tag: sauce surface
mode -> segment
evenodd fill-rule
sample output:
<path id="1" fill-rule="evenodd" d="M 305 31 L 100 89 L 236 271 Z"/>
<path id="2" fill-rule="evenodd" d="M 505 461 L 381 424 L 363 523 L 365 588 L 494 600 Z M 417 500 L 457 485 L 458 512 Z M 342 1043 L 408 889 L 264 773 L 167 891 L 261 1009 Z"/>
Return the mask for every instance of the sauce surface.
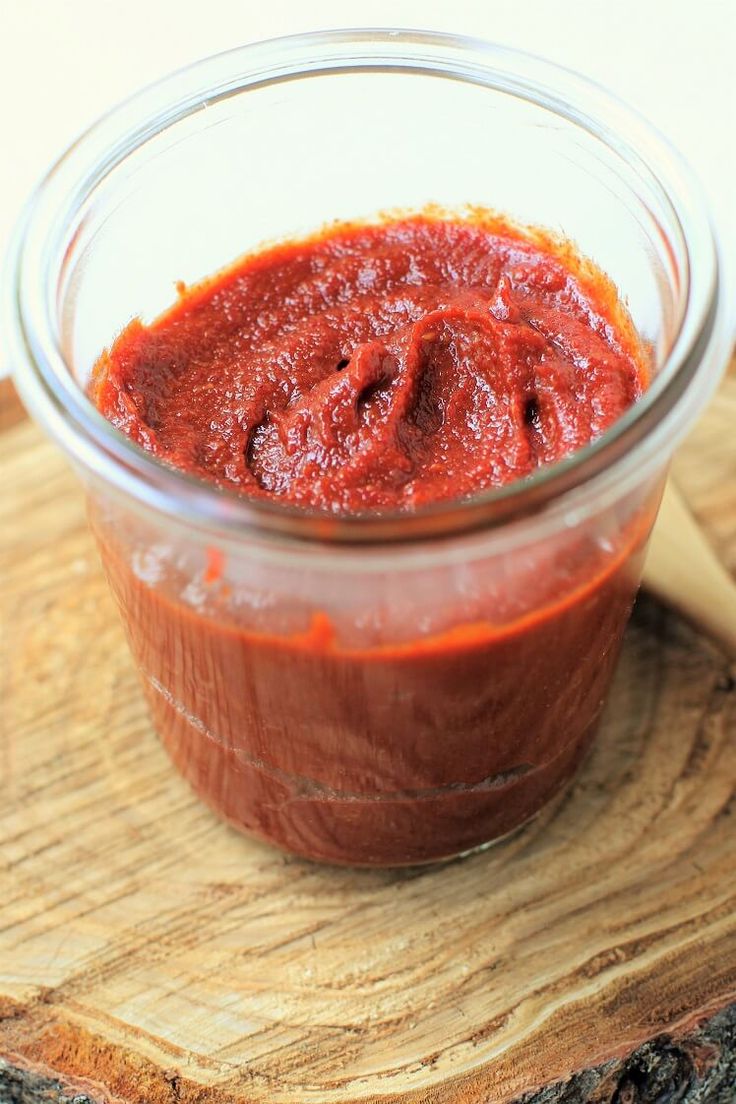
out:
<path id="1" fill-rule="evenodd" d="M 151 325 L 132 322 L 98 364 L 93 383 L 94 401 L 111 422 L 167 464 L 241 493 L 341 513 L 414 508 L 430 502 L 461 498 L 518 479 L 583 447 L 610 426 L 641 394 L 643 378 L 630 344 L 605 311 L 613 299 L 602 278 L 587 281 L 542 239 L 535 243 L 493 223 L 448 221 L 419 216 L 380 224 L 343 228 L 304 242 L 280 246 L 248 258 L 206 284 L 181 294 L 179 303 Z"/>

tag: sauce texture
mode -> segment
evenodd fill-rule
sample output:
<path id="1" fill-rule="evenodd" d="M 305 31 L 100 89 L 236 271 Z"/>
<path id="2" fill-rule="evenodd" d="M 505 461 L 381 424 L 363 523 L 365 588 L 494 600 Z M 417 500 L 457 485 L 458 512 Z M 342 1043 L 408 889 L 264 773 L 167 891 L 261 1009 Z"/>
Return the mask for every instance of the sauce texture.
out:
<path id="1" fill-rule="evenodd" d="M 601 307 L 584 291 L 576 274 L 545 246 L 479 224 L 417 218 L 332 232 L 308 242 L 281 246 L 246 260 L 210 284 L 183 295 L 176 307 L 150 326 L 132 322 L 99 364 L 94 389 L 97 405 L 109 420 L 157 457 L 178 468 L 244 494 L 341 513 L 415 508 L 430 502 L 461 498 L 514 481 L 583 447 L 612 424 L 642 392 L 641 369 Z"/>

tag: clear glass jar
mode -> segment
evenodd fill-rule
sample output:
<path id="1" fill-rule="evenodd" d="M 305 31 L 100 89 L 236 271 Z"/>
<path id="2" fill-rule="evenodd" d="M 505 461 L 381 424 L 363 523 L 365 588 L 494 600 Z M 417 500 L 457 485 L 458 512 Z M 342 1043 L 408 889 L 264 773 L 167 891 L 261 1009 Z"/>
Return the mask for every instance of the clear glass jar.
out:
<path id="1" fill-rule="evenodd" d="M 484 43 L 416 32 L 348 31 L 301 36 L 245 47 L 198 63 L 140 93 L 98 122 L 56 163 L 31 200 L 16 236 L 4 298 L 17 384 L 30 411 L 67 452 L 87 489 L 91 521 L 159 732 L 175 763 L 205 800 L 238 827 L 312 859 L 375 865 L 426 862 L 455 855 L 499 837 L 534 815 L 570 778 L 594 734 L 639 578 L 642 558 L 671 453 L 715 386 L 728 349 L 721 261 L 700 195 L 678 157 L 640 118 L 597 87 L 544 61 Z M 337 519 L 239 498 L 159 464 L 106 422 L 86 398 L 85 385 L 98 354 L 134 315 L 149 321 L 172 301 L 176 281 L 194 282 L 268 239 L 296 237 L 334 219 L 370 218 L 386 208 L 419 209 L 430 203 L 492 207 L 560 232 L 613 278 L 651 355 L 656 375 L 644 398 L 590 447 L 523 482 L 466 501 L 393 517 Z"/>

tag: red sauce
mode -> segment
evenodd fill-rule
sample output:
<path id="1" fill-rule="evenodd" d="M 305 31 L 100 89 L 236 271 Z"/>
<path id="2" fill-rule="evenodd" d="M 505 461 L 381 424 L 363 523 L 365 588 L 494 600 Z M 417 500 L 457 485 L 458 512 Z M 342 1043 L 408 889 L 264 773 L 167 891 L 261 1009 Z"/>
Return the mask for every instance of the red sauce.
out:
<path id="1" fill-rule="evenodd" d="M 591 442 L 637 399 L 646 383 L 640 348 L 611 287 L 603 277 L 542 235 L 522 236 L 500 222 L 416 218 L 349 228 L 262 252 L 181 296 L 175 306 L 151 325 L 132 322 L 97 364 L 91 392 L 104 416 L 162 461 L 240 494 L 341 514 L 414 509 L 427 503 L 462 498 L 519 479 Z M 635 590 L 637 560 L 651 511 L 625 534 L 617 554 L 605 556 L 585 539 L 553 551 L 521 618 L 498 614 L 509 596 L 457 610 L 449 628 L 392 644 L 376 632 L 357 647 L 317 608 L 303 632 L 266 633 L 234 603 L 222 552 L 209 548 L 201 583 L 213 593 L 197 610 L 174 597 L 176 585 L 146 582 L 99 516 L 96 524 L 109 577 L 122 606 L 159 730 L 175 761 L 207 801 L 238 826 L 309 857 L 370 864 L 417 862 L 454 854 L 506 832 L 532 815 L 571 776 L 594 730 Z"/>

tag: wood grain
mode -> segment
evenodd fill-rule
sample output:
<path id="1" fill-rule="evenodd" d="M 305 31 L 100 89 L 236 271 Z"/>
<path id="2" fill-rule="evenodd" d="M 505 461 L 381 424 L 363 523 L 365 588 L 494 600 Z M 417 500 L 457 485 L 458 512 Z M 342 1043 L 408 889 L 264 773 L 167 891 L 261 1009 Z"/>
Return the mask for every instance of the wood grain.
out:
<path id="1" fill-rule="evenodd" d="M 12 420 L 0 439 L 4 488 L 0 504 L 0 608 L 5 627 L 1 670 L 0 955 L 0 1100 L 73 1099 L 220 1104 L 390 1100 L 503 1104 L 539 1090 L 537 1101 L 614 1100 L 621 1104 L 658 1097 L 636 1095 L 651 1069 L 686 1098 L 733 1100 L 734 1011 L 722 1011 L 736 999 L 736 800 L 736 682 L 726 660 L 652 600 L 642 600 L 631 626 L 600 739 L 565 801 L 511 839 L 481 855 L 440 867 L 395 873 L 318 868 L 237 836 L 200 805 L 173 771 L 152 733 L 130 659 L 85 526 L 82 495 L 62 459 L 29 423 Z M 677 478 L 730 569 L 736 569 L 736 381 L 730 379 L 677 461 Z"/>

